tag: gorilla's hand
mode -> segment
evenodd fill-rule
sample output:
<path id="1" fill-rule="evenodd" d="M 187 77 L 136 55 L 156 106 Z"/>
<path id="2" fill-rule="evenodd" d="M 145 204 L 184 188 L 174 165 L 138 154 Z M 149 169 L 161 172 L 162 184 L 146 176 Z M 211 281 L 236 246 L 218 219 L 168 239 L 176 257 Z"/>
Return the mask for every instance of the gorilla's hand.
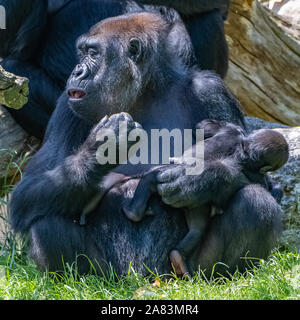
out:
<path id="1" fill-rule="evenodd" d="M 201 188 L 201 175 L 187 175 L 186 170 L 191 167 L 186 163 L 181 163 L 181 164 L 166 166 L 165 168 L 161 168 L 160 172 L 157 176 L 157 190 L 162 199 L 163 202 L 173 207 L 178 208 L 193 208 L 198 206 L 199 193 Z"/>
<path id="2" fill-rule="evenodd" d="M 130 220 L 137 222 L 142 220 L 146 214 L 149 200 L 152 194 L 158 192 L 162 198 L 162 201 L 171 206 L 178 208 L 188 208 L 190 209 L 198 207 L 199 203 L 199 185 L 201 188 L 201 177 L 198 175 L 195 176 L 187 175 L 187 169 L 191 169 L 191 166 L 181 158 L 170 158 L 172 164 L 168 165 L 164 165 L 154 168 L 142 177 L 135 191 L 134 196 L 131 200 L 123 206 L 123 211 Z"/>
<path id="3" fill-rule="evenodd" d="M 142 129 L 141 125 L 134 121 L 128 113 L 123 112 L 121 113 L 115 114 L 110 117 L 106 116 L 93 128 L 84 145 L 92 152 L 96 152 L 100 146 L 106 142 L 106 138 L 108 138 L 108 143 L 107 147 L 109 147 L 109 141 L 115 142 L 110 146 L 117 148 L 116 152 L 118 152 L 119 146 L 123 143 L 127 141 L 127 148 L 129 148 L 133 142 L 128 141 L 128 136 L 131 131 L 135 129 Z"/>

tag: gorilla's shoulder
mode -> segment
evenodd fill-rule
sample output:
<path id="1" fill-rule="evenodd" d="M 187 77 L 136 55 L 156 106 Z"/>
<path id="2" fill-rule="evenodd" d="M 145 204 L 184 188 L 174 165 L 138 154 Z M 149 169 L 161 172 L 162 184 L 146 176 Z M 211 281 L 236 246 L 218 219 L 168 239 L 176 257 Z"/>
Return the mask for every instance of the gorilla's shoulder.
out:
<path id="1" fill-rule="evenodd" d="M 205 70 L 200 70 L 196 68 L 190 72 L 189 77 L 192 85 L 193 91 L 196 95 L 199 94 L 204 95 L 202 94 L 209 95 L 213 93 L 217 94 L 222 93 L 223 93 L 225 89 L 225 86 L 223 81 L 220 76 L 213 71 Z"/>

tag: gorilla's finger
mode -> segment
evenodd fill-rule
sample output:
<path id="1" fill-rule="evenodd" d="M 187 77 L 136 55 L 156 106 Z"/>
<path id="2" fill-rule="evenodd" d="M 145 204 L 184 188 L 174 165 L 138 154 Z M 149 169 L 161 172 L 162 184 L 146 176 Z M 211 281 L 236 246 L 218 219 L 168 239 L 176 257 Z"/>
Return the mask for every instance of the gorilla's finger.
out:
<path id="1" fill-rule="evenodd" d="M 174 184 L 165 183 L 163 184 L 158 184 L 157 187 L 157 191 L 160 196 L 164 197 L 168 196 L 167 197 L 178 194 L 180 191 L 180 189 Z"/>
<path id="2" fill-rule="evenodd" d="M 162 172 L 161 172 L 157 174 L 157 179 L 158 183 L 164 183 L 169 181 L 170 179 L 171 181 L 171 175 L 166 171 Z"/>
<path id="3" fill-rule="evenodd" d="M 98 127 L 102 127 L 103 126 L 107 123 L 108 119 L 108 115 L 105 115 L 100 121 L 98 125 Z"/>
<path id="4" fill-rule="evenodd" d="M 185 203 L 184 197 L 180 196 L 178 192 L 175 193 L 171 195 L 163 196 L 161 197 L 162 201 L 166 204 L 176 208 L 181 208 L 186 206 Z"/>
<path id="5" fill-rule="evenodd" d="M 163 171 L 157 175 L 157 181 L 160 183 L 168 182 L 176 179 L 182 175 L 182 168 L 178 166 L 178 167 L 171 168 L 164 171 Z"/>
<path id="6" fill-rule="evenodd" d="M 132 117 L 131 116 L 131 115 L 125 112 L 120 112 L 122 113 L 119 113 L 111 115 L 109 119 L 113 121 L 117 120 L 118 121 L 125 121 L 130 122 L 128 121 L 133 121 Z"/>
<path id="7" fill-rule="evenodd" d="M 180 200 L 178 200 L 174 197 L 162 197 L 162 201 L 166 204 L 171 206 L 175 208 L 182 208 L 186 206 L 184 201 Z"/>

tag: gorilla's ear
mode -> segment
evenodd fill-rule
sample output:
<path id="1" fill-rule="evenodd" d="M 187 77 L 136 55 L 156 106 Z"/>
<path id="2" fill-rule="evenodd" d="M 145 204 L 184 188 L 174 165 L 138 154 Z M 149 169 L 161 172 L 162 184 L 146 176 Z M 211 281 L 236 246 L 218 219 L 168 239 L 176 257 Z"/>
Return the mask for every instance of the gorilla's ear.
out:
<path id="1" fill-rule="evenodd" d="M 141 60 L 143 53 L 143 46 L 140 39 L 136 38 L 131 38 L 129 44 L 128 52 L 129 54 L 130 59 L 134 61 L 134 62 L 138 62 Z"/>

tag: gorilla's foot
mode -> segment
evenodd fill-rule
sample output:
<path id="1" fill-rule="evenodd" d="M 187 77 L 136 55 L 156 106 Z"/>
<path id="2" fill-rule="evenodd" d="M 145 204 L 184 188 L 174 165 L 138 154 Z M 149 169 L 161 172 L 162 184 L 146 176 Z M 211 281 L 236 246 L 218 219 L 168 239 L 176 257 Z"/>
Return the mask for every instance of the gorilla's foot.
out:
<path id="1" fill-rule="evenodd" d="M 183 275 L 188 274 L 188 269 L 186 265 L 182 256 L 178 250 L 172 250 L 170 254 L 170 260 L 176 274 L 179 275 Z"/>

